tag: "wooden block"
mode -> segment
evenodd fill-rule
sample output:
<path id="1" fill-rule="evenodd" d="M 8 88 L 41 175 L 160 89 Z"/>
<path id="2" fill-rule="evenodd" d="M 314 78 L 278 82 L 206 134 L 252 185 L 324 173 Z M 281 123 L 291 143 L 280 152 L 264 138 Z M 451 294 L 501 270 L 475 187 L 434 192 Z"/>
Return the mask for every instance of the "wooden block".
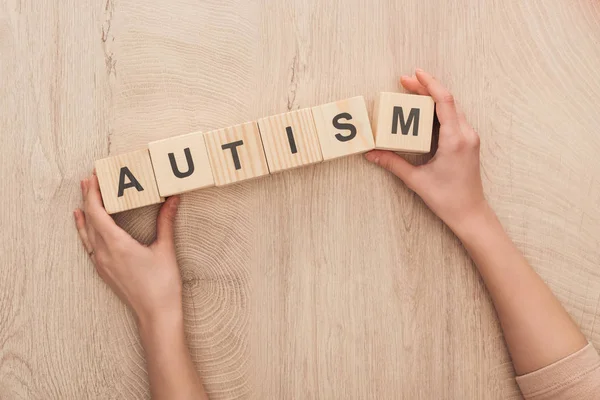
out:
<path id="1" fill-rule="evenodd" d="M 96 174 L 98 178 L 105 208 L 109 214 L 115 213 L 148 205 L 162 202 L 164 199 L 159 194 L 148 149 L 144 149 L 95 161 Z"/>
<path id="2" fill-rule="evenodd" d="M 215 186 L 213 175 L 203 134 L 198 132 L 152 142 L 148 145 L 158 187 L 160 196 L 168 196 L 194 190 Z"/>
<path id="3" fill-rule="evenodd" d="M 364 98 L 362 96 L 358 96 L 343 100 L 313 107 L 312 111 L 315 123 L 323 157 L 325 161 L 354 154 L 366 152 L 374 148 L 374 141 L 368 114 Z"/>
<path id="4" fill-rule="evenodd" d="M 323 161 L 311 109 L 303 109 L 291 112 L 259 119 L 258 125 L 270 173 L 274 173 Z"/>
<path id="5" fill-rule="evenodd" d="M 257 123 L 252 121 L 243 124 L 207 132 L 204 136 L 215 181 L 216 186 L 223 186 L 245 180 L 261 177 L 269 174 L 267 163 Z"/>
<path id="6" fill-rule="evenodd" d="M 382 92 L 375 103 L 373 118 L 373 125 L 375 137 L 375 145 L 377 149 L 382 149 L 410 153 L 429 153 L 431 145 L 434 111 L 434 100 L 429 96 Z"/>

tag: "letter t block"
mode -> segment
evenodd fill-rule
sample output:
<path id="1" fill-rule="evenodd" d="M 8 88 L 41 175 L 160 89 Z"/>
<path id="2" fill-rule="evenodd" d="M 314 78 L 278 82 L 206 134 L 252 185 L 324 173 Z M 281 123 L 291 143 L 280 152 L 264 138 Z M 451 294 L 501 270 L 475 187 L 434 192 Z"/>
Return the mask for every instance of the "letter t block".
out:
<path id="1" fill-rule="evenodd" d="M 243 124 L 211 131 L 204 134 L 207 149 L 214 176 L 216 186 L 222 186 L 268 175 L 269 171 L 257 122 L 249 122 Z"/>
<path id="2" fill-rule="evenodd" d="M 429 96 L 415 95 L 398 93 L 382 92 L 376 100 L 373 115 L 373 124 L 375 139 L 375 148 L 406 153 L 429 153 L 431 146 L 434 111 L 434 100 Z"/>

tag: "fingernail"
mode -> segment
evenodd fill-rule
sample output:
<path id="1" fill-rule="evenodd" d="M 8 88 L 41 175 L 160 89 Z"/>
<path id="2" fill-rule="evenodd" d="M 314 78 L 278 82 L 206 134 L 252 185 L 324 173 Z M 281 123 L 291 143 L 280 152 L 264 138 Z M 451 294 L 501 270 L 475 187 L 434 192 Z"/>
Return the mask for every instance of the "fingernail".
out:
<path id="1" fill-rule="evenodd" d="M 368 152 L 370 153 L 365 154 L 365 158 L 370 162 L 377 164 L 379 162 L 379 158 L 376 153 Z"/>
<path id="2" fill-rule="evenodd" d="M 177 208 L 180 202 L 180 198 L 179 197 L 175 197 L 173 201 L 172 199 L 171 206 L 173 209 Z"/>

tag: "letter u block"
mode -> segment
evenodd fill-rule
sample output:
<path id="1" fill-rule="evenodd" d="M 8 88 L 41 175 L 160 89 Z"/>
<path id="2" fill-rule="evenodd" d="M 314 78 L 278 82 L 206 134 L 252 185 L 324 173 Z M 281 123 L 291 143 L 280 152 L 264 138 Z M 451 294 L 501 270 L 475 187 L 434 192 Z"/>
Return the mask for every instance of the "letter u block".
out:
<path id="1" fill-rule="evenodd" d="M 144 149 L 95 161 L 96 174 L 98 178 L 103 201 L 106 211 L 110 214 L 161 202 L 165 200 L 159 194 L 148 149 Z"/>
<path id="2" fill-rule="evenodd" d="M 375 148 L 407 153 L 429 153 L 431 146 L 434 111 L 434 101 L 430 96 L 426 96 L 397 93 L 381 92 L 375 103 L 373 115 L 373 124 L 375 139 Z"/>
<path id="3" fill-rule="evenodd" d="M 214 179 L 203 134 L 200 132 L 196 132 L 149 143 L 149 150 L 154 169 L 159 192 L 161 196 L 168 196 L 199 189 L 215 186 Z"/>

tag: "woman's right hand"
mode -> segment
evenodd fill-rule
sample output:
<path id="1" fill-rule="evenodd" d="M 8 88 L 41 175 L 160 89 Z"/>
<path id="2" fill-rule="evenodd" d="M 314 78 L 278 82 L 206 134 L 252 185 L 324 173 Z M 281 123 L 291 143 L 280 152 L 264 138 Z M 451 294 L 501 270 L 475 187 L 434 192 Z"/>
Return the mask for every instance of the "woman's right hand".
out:
<path id="1" fill-rule="evenodd" d="M 111 288 L 134 312 L 139 325 L 148 325 L 157 321 L 179 319 L 183 322 L 182 305 L 182 286 L 179 268 L 177 264 L 173 234 L 175 218 L 179 201 L 178 196 L 170 197 L 162 206 L 157 219 L 157 239 L 149 246 L 142 245 L 117 225 L 107 213 L 103 205 L 97 175 L 80 182 L 83 200 L 83 209 L 75 209 L 74 216 L 79 236 L 99 275 Z"/>
<path id="2" fill-rule="evenodd" d="M 453 96 L 429 74 L 417 68 L 415 77 L 402 76 L 401 85 L 409 91 L 421 95 L 431 96 L 436 104 L 436 113 L 440 124 L 438 149 L 432 159 L 424 165 L 414 166 L 393 151 L 375 150 L 366 154 L 366 159 L 390 171 L 404 182 L 409 188 L 417 193 L 434 213 L 439 216 L 457 235 L 465 227 L 472 218 L 488 210 L 487 203 L 484 196 L 480 172 L 479 150 L 480 146 L 479 136 L 467 122 L 463 113 L 457 112 Z"/>

